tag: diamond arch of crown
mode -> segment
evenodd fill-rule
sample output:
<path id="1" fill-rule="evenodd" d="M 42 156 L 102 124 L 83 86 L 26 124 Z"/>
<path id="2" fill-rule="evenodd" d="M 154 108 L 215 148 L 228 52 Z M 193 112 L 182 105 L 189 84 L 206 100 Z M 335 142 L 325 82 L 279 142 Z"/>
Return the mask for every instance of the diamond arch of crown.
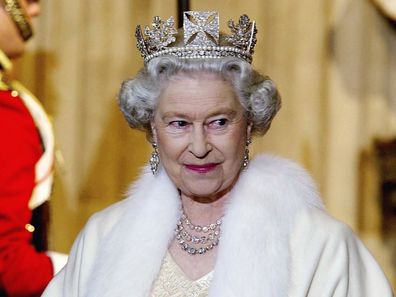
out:
<path id="1" fill-rule="evenodd" d="M 146 64 L 153 58 L 163 56 L 173 56 L 182 59 L 212 59 L 227 57 L 235 57 L 251 63 L 255 45 L 257 41 L 257 30 L 255 21 L 251 21 L 247 15 L 241 15 L 237 24 L 231 19 L 228 24 L 231 34 L 225 36 L 225 40 L 230 44 L 225 46 L 219 44 L 219 16 L 217 12 L 213 11 L 184 11 L 183 28 L 184 46 L 177 47 L 172 45 L 176 40 L 177 30 L 175 29 L 173 16 L 164 21 L 156 15 L 153 20 L 152 27 L 145 26 L 144 35 L 140 25 L 136 26 L 135 36 L 137 40 L 137 46 Z"/>

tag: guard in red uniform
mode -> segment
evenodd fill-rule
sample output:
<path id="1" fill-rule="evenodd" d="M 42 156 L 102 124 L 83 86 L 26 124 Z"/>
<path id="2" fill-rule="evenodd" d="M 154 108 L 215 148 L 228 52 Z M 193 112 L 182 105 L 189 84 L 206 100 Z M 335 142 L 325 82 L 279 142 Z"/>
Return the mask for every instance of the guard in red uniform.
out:
<path id="1" fill-rule="evenodd" d="M 56 253 L 47 251 L 46 228 L 48 221 L 48 199 L 50 195 L 52 186 L 54 162 L 54 138 L 51 124 L 41 104 L 25 89 L 17 82 L 6 76 L 11 70 L 11 60 L 22 55 L 25 48 L 25 41 L 32 36 L 31 18 L 39 14 L 39 5 L 37 1 L 27 0 L 0 0 L 0 137 L 1 141 L 0 150 L 0 297 L 17 297 L 40 296 L 42 292 L 55 273 L 61 268 L 66 261 L 66 256 Z"/>

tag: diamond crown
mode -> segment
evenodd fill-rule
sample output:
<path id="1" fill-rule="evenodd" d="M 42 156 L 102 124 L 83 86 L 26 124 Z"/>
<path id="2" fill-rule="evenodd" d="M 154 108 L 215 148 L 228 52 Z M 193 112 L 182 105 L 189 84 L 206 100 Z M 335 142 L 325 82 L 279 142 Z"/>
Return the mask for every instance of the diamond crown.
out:
<path id="1" fill-rule="evenodd" d="M 196 11 L 186 11 L 183 15 L 183 28 L 184 46 L 172 46 L 176 40 L 177 31 L 174 26 L 174 19 L 171 17 L 164 21 L 159 16 L 154 17 L 151 28 L 146 26 L 143 33 L 140 24 L 136 28 L 135 34 L 137 41 L 137 47 L 144 59 L 145 63 L 156 57 L 163 56 L 174 56 L 182 59 L 209 58 L 236 57 L 251 63 L 255 45 L 257 41 L 256 37 L 257 31 L 255 21 L 251 21 L 247 15 L 241 15 L 237 24 L 231 19 L 228 24 L 231 34 L 225 36 L 226 45 L 220 45 L 219 20 L 219 16 L 217 12 L 211 11 L 200 12 Z"/>

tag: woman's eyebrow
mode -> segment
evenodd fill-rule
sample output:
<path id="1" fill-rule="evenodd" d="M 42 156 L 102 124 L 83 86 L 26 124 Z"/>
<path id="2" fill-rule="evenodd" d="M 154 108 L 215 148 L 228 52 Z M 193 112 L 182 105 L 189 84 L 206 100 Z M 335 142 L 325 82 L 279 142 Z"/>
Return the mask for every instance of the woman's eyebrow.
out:
<path id="1" fill-rule="evenodd" d="M 221 109 L 213 110 L 213 111 L 209 113 L 208 117 L 211 117 L 224 114 L 224 115 L 233 116 L 238 113 L 237 112 L 235 109 L 229 108 L 219 108 Z"/>
<path id="2" fill-rule="evenodd" d="M 234 117 L 237 113 L 237 111 L 233 109 L 229 108 L 223 108 L 219 109 L 216 109 L 208 113 L 205 117 L 205 118 L 209 118 L 221 115 L 226 115 L 230 117 Z M 181 113 L 177 111 L 169 111 L 162 114 L 161 117 L 162 120 L 166 120 L 170 118 L 176 118 L 189 119 L 194 117 L 190 115 L 185 113 Z"/>

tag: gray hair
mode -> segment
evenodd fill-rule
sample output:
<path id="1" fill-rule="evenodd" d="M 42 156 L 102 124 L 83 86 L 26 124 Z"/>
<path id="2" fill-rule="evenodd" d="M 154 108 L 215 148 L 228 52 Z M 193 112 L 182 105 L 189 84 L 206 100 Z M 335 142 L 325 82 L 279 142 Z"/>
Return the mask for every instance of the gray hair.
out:
<path id="1" fill-rule="evenodd" d="M 274 117 L 281 106 L 281 101 L 280 96 L 276 87 L 272 80 L 254 70 L 249 63 L 237 58 L 230 57 L 218 59 L 179 59 L 175 57 L 159 57 L 153 59 L 133 78 L 122 83 L 121 89 L 119 95 L 119 106 L 129 124 L 132 128 L 140 129 L 146 132 L 149 140 L 151 140 L 151 128 L 150 123 L 153 118 L 154 114 L 161 92 L 174 75 L 193 75 L 197 73 L 213 73 L 217 74 L 224 79 L 230 82 L 239 98 L 241 104 L 245 110 L 248 121 L 252 124 L 252 133 L 258 135 L 263 135 L 267 132 Z"/>

